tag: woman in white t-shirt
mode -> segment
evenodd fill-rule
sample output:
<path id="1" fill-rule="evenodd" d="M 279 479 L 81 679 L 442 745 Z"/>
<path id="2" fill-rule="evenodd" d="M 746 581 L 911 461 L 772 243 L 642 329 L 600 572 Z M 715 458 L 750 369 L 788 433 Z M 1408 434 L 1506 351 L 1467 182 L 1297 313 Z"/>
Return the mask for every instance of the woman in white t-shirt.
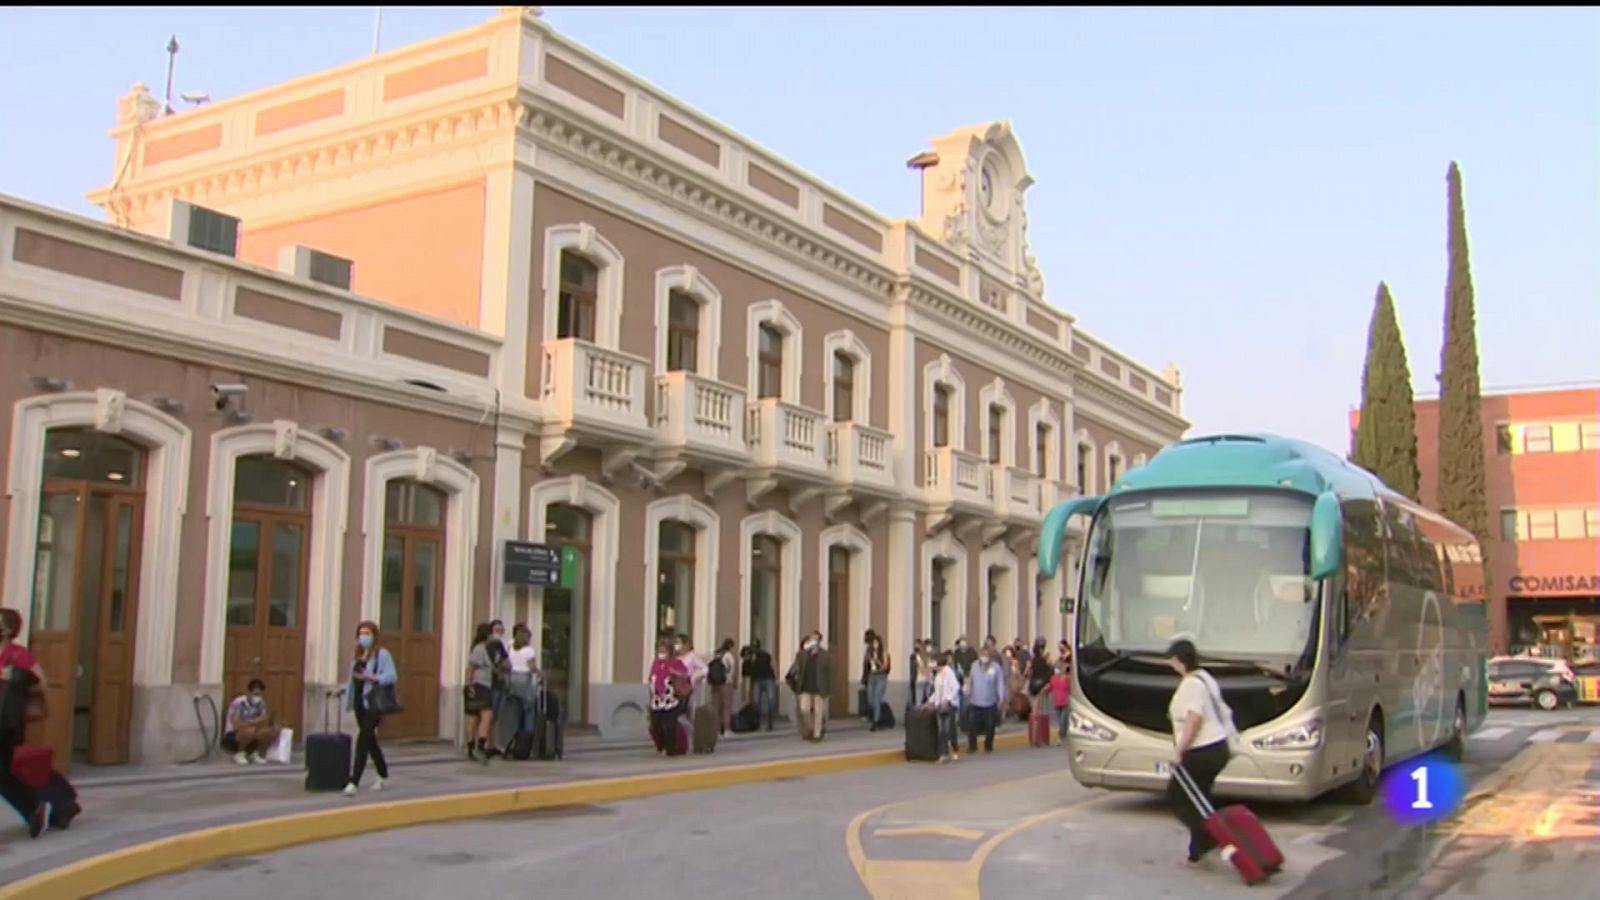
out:
<path id="1" fill-rule="evenodd" d="M 1229 736 L 1233 729 L 1232 716 L 1213 677 L 1199 665 L 1196 648 L 1191 641 L 1179 639 L 1167 651 L 1168 662 L 1181 678 L 1168 706 L 1174 738 L 1173 766 L 1181 766 L 1213 808 L 1212 787 L 1231 756 Z M 1196 865 L 1206 853 L 1217 847 L 1206 828 L 1202 814 L 1173 776 L 1166 789 L 1169 801 L 1176 815 L 1190 830 L 1188 862 Z"/>
<path id="2" fill-rule="evenodd" d="M 518 623 L 513 630 L 513 645 L 507 656 L 510 666 L 509 693 L 518 703 L 517 733 L 531 733 L 539 694 L 538 687 L 542 674 L 537 664 L 535 648 L 531 644 L 531 630 L 524 624 Z"/>

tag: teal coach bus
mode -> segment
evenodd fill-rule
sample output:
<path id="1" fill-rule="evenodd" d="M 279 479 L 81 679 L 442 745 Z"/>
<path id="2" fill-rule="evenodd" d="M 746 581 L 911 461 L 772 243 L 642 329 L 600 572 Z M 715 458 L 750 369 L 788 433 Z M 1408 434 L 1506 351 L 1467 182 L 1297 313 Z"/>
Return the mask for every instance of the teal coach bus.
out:
<path id="1" fill-rule="evenodd" d="M 1385 766 L 1440 748 L 1458 758 L 1488 710 L 1485 670 L 1488 642 L 1483 559 L 1471 533 L 1394 491 L 1366 470 L 1312 444 L 1267 435 L 1224 435 L 1186 440 L 1160 451 L 1147 465 L 1125 474 L 1104 496 L 1075 498 L 1053 507 L 1043 525 L 1038 553 L 1041 573 L 1051 578 L 1060 565 L 1071 518 L 1087 516 L 1072 626 L 1073 678 L 1067 741 L 1073 775 L 1086 786 L 1157 791 L 1165 788 L 1172 745 L 1166 707 L 1178 680 L 1162 659 L 1170 642 L 1190 638 L 1230 704 L 1245 744 L 1216 782 L 1219 795 L 1247 798 L 1309 799 L 1338 788 L 1358 804 L 1372 801 Z"/>

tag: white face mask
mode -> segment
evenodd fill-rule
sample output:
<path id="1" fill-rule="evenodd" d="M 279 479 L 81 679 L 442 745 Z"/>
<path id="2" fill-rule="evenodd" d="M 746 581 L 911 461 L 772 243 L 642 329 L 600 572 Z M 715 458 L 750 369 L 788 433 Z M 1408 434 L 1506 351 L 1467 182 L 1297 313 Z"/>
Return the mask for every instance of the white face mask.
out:
<path id="1" fill-rule="evenodd" d="M 657 658 L 663 660 L 667 658 L 668 654 L 665 652 L 658 652 Z"/>

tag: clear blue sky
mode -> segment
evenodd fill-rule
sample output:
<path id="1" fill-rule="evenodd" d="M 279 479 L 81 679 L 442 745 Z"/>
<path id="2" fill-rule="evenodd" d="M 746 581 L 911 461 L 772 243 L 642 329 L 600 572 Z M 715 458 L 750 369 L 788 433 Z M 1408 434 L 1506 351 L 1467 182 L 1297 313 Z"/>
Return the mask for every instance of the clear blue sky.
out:
<path id="1" fill-rule="evenodd" d="M 1028 195 L 1032 241 L 1053 303 L 1073 313 L 1088 330 L 1156 369 L 1174 359 L 1185 369 L 1186 411 L 1198 431 L 1271 429 L 1346 449 L 1345 410 L 1357 401 L 1366 330 L 1378 280 L 1392 286 L 1418 391 L 1436 389 L 1445 271 L 1445 169 L 1452 158 L 1463 165 L 1484 383 L 1493 386 L 1600 379 L 1600 13 L 1592 9 L 1540 10 L 818 10 L 551 9 L 545 15 L 556 28 L 891 217 L 917 214 L 917 181 L 903 161 L 958 125 L 1011 119 L 1037 182 Z M 354 59 L 369 51 L 374 9 L 128 9 L 105 10 L 0 9 L 0 191 L 99 217 L 82 195 L 110 179 L 115 99 L 138 79 L 161 91 L 168 34 L 181 41 L 176 89 L 226 97 Z M 493 7 L 435 9 L 385 8 L 382 41 L 387 49 L 485 20 Z"/>

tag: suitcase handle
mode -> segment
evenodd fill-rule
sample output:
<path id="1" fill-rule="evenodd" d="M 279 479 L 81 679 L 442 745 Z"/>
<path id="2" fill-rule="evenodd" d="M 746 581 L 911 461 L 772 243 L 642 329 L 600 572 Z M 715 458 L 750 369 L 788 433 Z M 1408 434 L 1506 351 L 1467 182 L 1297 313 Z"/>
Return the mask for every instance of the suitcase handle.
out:
<path id="1" fill-rule="evenodd" d="M 324 731 L 329 731 L 329 712 L 334 700 L 345 697 L 346 693 L 345 687 L 326 692 L 324 706 Z M 333 716 L 335 733 L 342 734 L 342 715 Z"/>
<path id="2" fill-rule="evenodd" d="M 1190 775 L 1182 765 L 1175 763 L 1172 768 L 1173 776 L 1191 802 L 1204 817 L 1209 817 L 1215 814 L 1215 809 L 1200 790 Z"/>

